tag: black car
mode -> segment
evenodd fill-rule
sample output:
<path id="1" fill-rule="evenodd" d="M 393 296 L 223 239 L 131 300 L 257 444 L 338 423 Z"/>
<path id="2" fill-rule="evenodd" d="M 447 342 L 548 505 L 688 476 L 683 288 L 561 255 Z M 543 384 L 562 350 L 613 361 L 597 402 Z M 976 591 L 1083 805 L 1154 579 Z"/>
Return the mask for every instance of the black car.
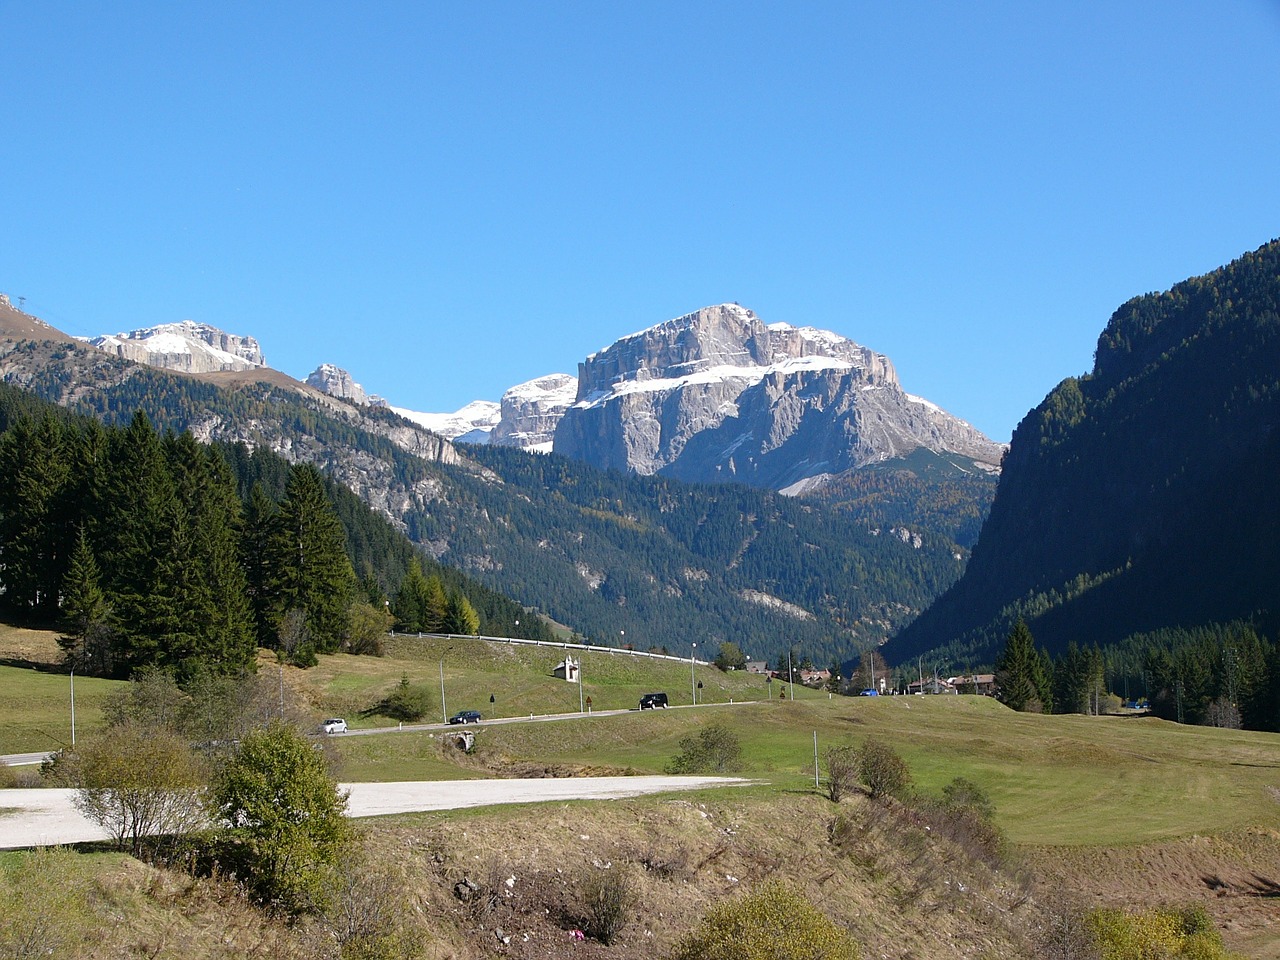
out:
<path id="1" fill-rule="evenodd" d="M 480 712 L 473 710 L 464 710 L 455 714 L 448 719 L 449 724 L 479 723 L 482 718 Z"/>
<path id="2" fill-rule="evenodd" d="M 668 696 L 664 693 L 651 693 L 643 696 L 640 701 L 640 709 L 668 708 Z"/>

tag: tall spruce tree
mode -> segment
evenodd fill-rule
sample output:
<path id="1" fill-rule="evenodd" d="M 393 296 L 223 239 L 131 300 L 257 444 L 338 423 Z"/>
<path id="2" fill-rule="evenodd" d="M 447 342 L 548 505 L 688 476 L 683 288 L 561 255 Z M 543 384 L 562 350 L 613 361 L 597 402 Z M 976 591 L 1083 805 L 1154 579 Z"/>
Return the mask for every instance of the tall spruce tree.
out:
<path id="1" fill-rule="evenodd" d="M 276 598 L 272 573 L 271 545 L 278 507 L 268 495 L 260 482 L 255 482 L 251 488 L 244 509 L 244 523 L 240 541 L 240 561 L 246 576 L 247 595 L 254 637 L 258 646 L 273 647 L 277 644 Z"/>
<path id="2" fill-rule="evenodd" d="M 1010 632 L 1004 649 L 996 661 L 996 679 L 999 699 L 1012 709 L 1025 712 L 1050 712 L 1052 706 L 1050 688 L 1041 657 L 1035 646 L 1031 631 L 1020 617 Z"/>
<path id="3" fill-rule="evenodd" d="M 427 579 L 424 575 L 419 560 L 415 557 L 411 562 L 401 582 L 392 607 L 392 611 L 396 618 L 396 629 L 405 632 L 434 632 L 428 625 L 431 600 Z"/>
<path id="4" fill-rule="evenodd" d="M 110 676 L 113 663 L 111 609 L 107 597 L 101 587 L 99 569 L 86 535 L 82 528 L 71 555 L 62 591 L 63 634 L 57 639 L 69 666 L 81 672 L 101 676 Z"/>
<path id="5" fill-rule="evenodd" d="M 471 603 L 461 591 L 455 591 L 449 595 L 444 632 L 454 634 L 471 636 L 479 633 L 480 620 L 478 614 Z"/>
<path id="6" fill-rule="evenodd" d="M 37 421 L 22 416 L 0 441 L 0 518 L 0 556 L 3 560 L 3 604 L 16 618 L 52 622 L 57 618 L 59 590 L 73 544 L 73 531 L 65 507 L 64 490 L 69 473 L 65 455 L 61 422 L 49 413 Z"/>
<path id="7" fill-rule="evenodd" d="M 94 538 L 107 592 L 112 598 L 119 625 L 116 662 L 119 670 L 127 673 L 138 667 L 158 663 L 175 627 L 174 588 L 166 583 L 175 550 L 174 537 L 180 517 L 173 484 L 166 465 L 160 439 L 145 414 L 139 411 L 123 431 L 111 433 L 108 454 L 109 467 L 100 485 L 99 514 Z"/>
<path id="8" fill-rule="evenodd" d="M 316 467 L 304 463 L 291 468 L 269 547 L 269 555 L 274 597 L 274 615 L 278 624 L 290 610 L 303 611 L 312 649 L 299 651 L 303 656 L 339 650 L 346 625 L 347 612 L 356 584 L 353 568 L 345 550 L 344 530 L 326 493 L 323 478 Z"/>
<path id="9" fill-rule="evenodd" d="M 230 470 L 219 452 L 196 442 L 189 433 L 166 436 L 164 446 L 183 513 L 182 546 L 186 558 L 174 575 L 183 586 L 178 605 L 184 619 L 193 626 L 188 648 L 175 664 L 183 675 L 190 675 L 202 664 L 219 672 L 235 672 L 251 663 L 255 647 L 244 570 L 239 561 L 238 536 L 242 509 Z"/>

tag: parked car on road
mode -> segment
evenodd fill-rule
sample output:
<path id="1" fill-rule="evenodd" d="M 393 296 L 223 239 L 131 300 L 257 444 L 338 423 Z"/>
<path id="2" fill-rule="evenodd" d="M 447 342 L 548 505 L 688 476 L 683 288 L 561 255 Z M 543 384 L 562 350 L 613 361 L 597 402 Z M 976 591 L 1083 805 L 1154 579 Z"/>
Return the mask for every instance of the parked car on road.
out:
<path id="1" fill-rule="evenodd" d="M 480 712 L 473 710 L 464 710 L 455 714 L 448 719 L 449 724 L 479 723 L 482 718 Z"/>
<path id="2" fill-rule="evenodd" d="M 339 718 L 333 718 L 325 720 L 321 726 L 324 733 L 329 734 L 346 733 L 348 728 L 345 719 Z"/>
<path id="3" fill-rule="evenodd" d="M 668 696 L 664 693 L 651 693 L 643 696 L 640 701 L 640 709 L 668 708 Z"/>

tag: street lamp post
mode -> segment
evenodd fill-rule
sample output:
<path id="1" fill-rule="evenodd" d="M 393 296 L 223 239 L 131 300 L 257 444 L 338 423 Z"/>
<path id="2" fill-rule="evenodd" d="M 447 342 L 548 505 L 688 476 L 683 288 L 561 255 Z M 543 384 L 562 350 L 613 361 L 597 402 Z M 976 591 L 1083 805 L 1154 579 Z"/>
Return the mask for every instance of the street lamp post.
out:
<path id="1" fill-rule="evenodd" d="M 694 668 L 697 642 L 693 642 L 691 650 L 691 701 L 694 706 L 697 702 L 696 697 L 696 685 L 694 672 Z"/>

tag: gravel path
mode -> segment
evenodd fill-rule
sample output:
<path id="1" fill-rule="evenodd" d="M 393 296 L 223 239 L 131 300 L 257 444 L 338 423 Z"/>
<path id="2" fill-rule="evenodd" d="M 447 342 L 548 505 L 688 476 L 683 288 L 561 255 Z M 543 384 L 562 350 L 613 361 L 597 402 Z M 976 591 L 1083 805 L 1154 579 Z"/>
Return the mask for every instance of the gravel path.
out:
<path id="1" fill-rule="evenodd" d="M 399 813 L 450 809 L 510 803 L 622 798 L 654 793 L 748 784 L 754 781 L 737 778 L 715 777 L 634 776 L 626 777 L 472 780 L 343 784 L 350 793 L 348 812 L 355 818 Z M 13 789 L 0 791 L 0 849 L 66 844 L 108 838 L 100 827 L 83 817 L 72 804 L 73 789 Z"/>

